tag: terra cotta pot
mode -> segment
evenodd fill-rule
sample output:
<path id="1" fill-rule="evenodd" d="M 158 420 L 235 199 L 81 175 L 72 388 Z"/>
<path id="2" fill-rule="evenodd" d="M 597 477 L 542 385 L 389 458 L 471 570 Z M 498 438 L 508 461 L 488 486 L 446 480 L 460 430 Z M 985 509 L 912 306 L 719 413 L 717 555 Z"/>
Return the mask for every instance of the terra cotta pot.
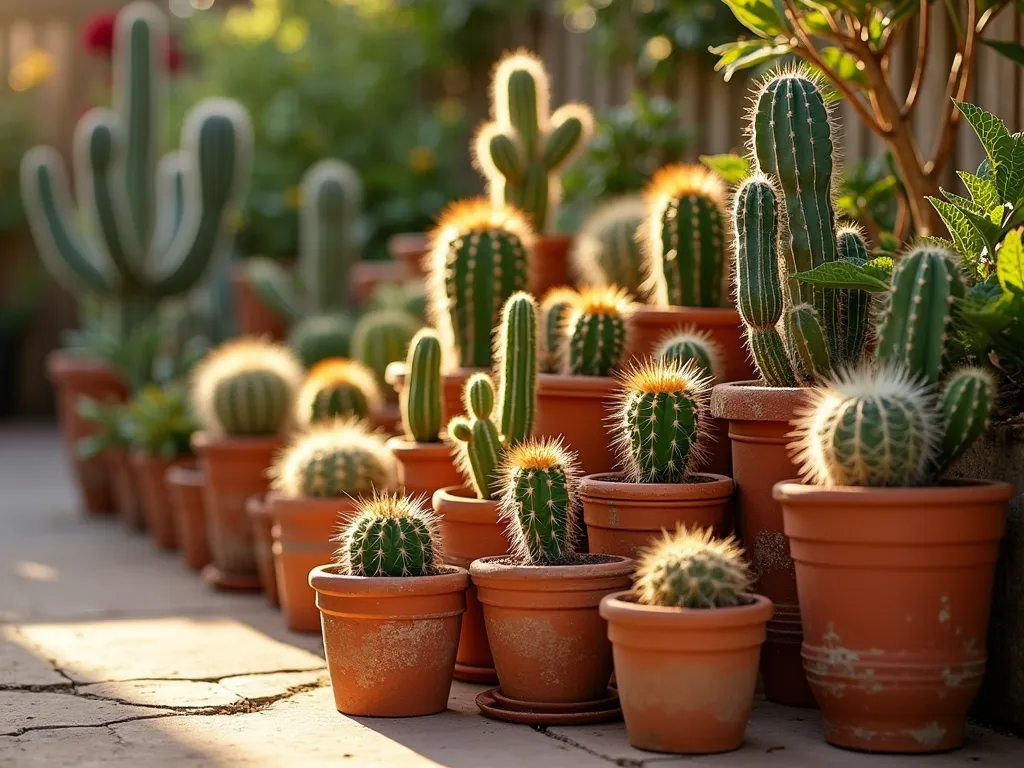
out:
<path id="1" fill-rule="evenodd" d="M 273 607 L 280 607 L 280 599 L 274 560 L 272 530 L 275 522 L 262 495 L 254 495 L 247 500 L 245 508 L 252 527 L 252 533 L 257 571 L 260 587 L 268 604 Z"/>
<path id="2" fill-rule="evenodd" d="M 201 472 L 195 468 L 179 466 L 173 466 L 167 471 L 166 480 L 176 526 L 176 535 L 180 552 L 187 567 L 193 570 L 201 570 L 211 561 L 207 539 L 205 516 L 205 482 Z"/>
<path id="3" fill-rule="evenodd" d="M 397 460 L 399 484 L 404 488 L 407 495 L 414 496 L 424 495 L 430 500 L 433 496 L 434 492 L 441 488 L 457 485 L 462 482 L 461 474 L 454 464 L 451 447 L 444 442 L 432 443 L 415 443 L 403 437 L 394 437 L 388 441 L 387 445 Z"/>
<path id="4" fill-rule="evenodd" d="M 419 232 L 415 233 L 401 233 L 395 234 L 388 238 L 386 245 L 388 252 L 396 262 L 402 263 L 409 278 L 414 279 L 423 278 L 426 274 L 424 260 L 430 249 L 430 238 L 426 233 Z"/>
<path id="5" fill-rule="evenodd" d="M 537 234 L 534 243 L 534 256 L 528 277 L 528 289 L 531 294 L 539 298 L 544 296 L 550 289 L 571 284 L 571 277 L 569 265 L 569 253 L 573 240 L 571 236 L 552 234 Z"/>
<path id="6" fill-rule="evenodd" d="M 177 527 L 165 475 L 171 467 L 187 467 L 194 466 L 194 459 L 188 456 L 175 458 L 167 458 L 140 451 L 133 451 L 129 458 L 134 472 L 146 526 L 154 542 L 158 547 L 169 550 L 178 549 Z"/>
<path id="7" fill-rule="evenodd" d="M 565 445 L 577 453 L 584 474 L 609 472 L 616 467 L 616 455 L 612 445 L 613 438 L 607 419 L 616 406 L 616 395 L 622 388 L 615 377 L 543 374 L 537 376 L 536 414 L 533 435 L 539 438 L 563 437 Z"/>
<path id="8" fill-rule="evenodd" d="M 123 524 L 132 531 L 144 531 L 146 527 L 146 520 L 143 513 L 140 492 L 135 472 L 130 460 L 128 450 L 112 447 L 103 451 L 102 456 L 108 470 L 116 513 Z"/>
<path id="9" fill-rule="evenodd" d="M 284 341 L 288 332 L 288 321 L 263 303 L 252 288 L 246 274 L 246 269 L 244 263 L 235 263 L 232 268 L 231 281 L 236 322 L 238 335 L 262 337 L 275 341 Z"/>

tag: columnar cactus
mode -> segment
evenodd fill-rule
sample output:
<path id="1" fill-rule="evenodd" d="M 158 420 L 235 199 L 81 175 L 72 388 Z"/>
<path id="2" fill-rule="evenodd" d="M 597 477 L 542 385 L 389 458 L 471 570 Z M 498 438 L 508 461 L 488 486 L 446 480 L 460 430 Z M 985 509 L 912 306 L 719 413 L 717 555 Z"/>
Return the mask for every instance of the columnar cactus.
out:
<path id="1" fill-rule="evenodd" d="M 840 306 L 844 313 L 845 331 L 842 336 L 841 358 L 849 364 L 857 362 L 863 355 L 867 340 L 870 321 L 871 294 L 865 290 L 851 289 L 842 289 L 838 291 Z M 837 244 L 839 260 L 863 267 L 870 260 L 871 256 L 865 234 L 857 224 L 844 224 L 837 229 Z"/>
<path id="2" fill-rule="evenodd" d="M 510 297 L 502 311 L 502 319 L 496 351 L 496 367 L 499 376 L 497 426 L 506 448 L 529 437 L 533 428 L 536 404 L 536 383 L 538 368 L 537 346 L 538 334 L 536 302 L 530 294 L 519 292 Z"/>
<path id="3" fill-rule="evenodd" d="M 708 331 L 702 331 L 693 326 L 669 332 L 658 342 L 653 357 L 684 366 L 692 360 L 697 369 L 711 378 L 712 382 L 719 380 L 722 374 L 721 350 Z"/>
<path id="4" fill-rule="evenodd" d="M 442 420 L 443 401 L 441 385 L 441 364 L 442 350 L 438 335 L 434 330 L 425 328 L 420 330 L 411 342 L 406 365 L 406 380 L 401 399 L 400 407 L 404 430 L 408 438 L 418 443 L 438 443 Z"/>
<path id="5" fill-rule="evenodd" d="M 247 113 L 236 101 L 205 100 L 190 111 L 182 128 L 181 148 L 157 162 L 165 105 L 165 69 L 161 59 L 168 34 L 166 18 L 153 4 L 138 1 L 122 9 L 117 17 L 114 36 L 113 96 L 115 109 L 95 108 L 82 117 L 75 134 L 74 168 L 80 210 L 74 211 L 63 161 L 53 147 L 36 147 L 24 155 L 21 168 L 21 185 L 31 228 L 42 258 L 52 273 L 74 293 L 96 295 L 111 301 L 120 311 L 121 333 L 126 333 L 151 317 L 162 299 L 186 293 L 197 285 L 230 236 L 229 222 L 241 205 L 248 181 L 252 149 L 252 128 Z"/>
<path id="6" fill-rule="evenodd" d="M 331 358 L 317 363 L 309 372 L 296 397 L 296 423 L 301 427 L 332 422 L 339 418 L 365 419 L 381 408 L 384 398 L 375 376 L 366 366 L 356 361 L 338 358 Z"/>
<path id="7" fill-rule="evenodd" d="M 258 339 L 242 338 L 226 343 L 208 353 L 192 373 L 192 398 L 197 417 L 204 430 L 212 434 L 236 437 L 276 435 L 286 431 L 292 424 L 294 396 L 303 378 L 302 366 L 292 352 L 285 347 Z"/>
<path id="8" fill-rule="evenodd" d="M 483 125 L 474 141 L 474 154 L 477 165 L 486 179 L 490 198 L 496 208 L 512 205 L 525 212 L 537 232 L 545 232 L 553 221 L 561 191 L 560 174 L 586 146 L 593 131 L 593 120 L 590 110 L 583 104 L 567 104 L 550 114 L 550 90 L 548 76 L 540 59 L 524 49 L 504 56 L 495 70 L 492 87 L 492 121 Z"/>
<path id="9" fill-rule="evenodd" d="M 645 280 L 643 248 L 638 233 L 646 218 L 646 205 L 642 195 L 626 195 L 609 201 L 597 207 L 580 227 L 575 240 L 571 257 L 573 269 L 580 283 L 584 285 L 619 285 L 635 296 L 642 295 L 641 287 Z"/>
<path id="10" fill-rule="evenodd" d="M 495 398 L 493 384 L 487 373 L 476 373 L 467 381 L 464 392 L 464 402 L 468 417 L 456 417 L 449 422 L 447 432 L 456 445 L 456 453 L 460 470 L 473 486 L 479 499 L 492 500 L 498 489 L 497 471 L 502 451 L 502 441 L 497 427 L 492 419 Z"/>
<path id="11" fill-rule="evenodd" d="M 512 547 L 513 556 L 530 565 L 560 564 L 575 554 L 574 544 L 578 522 L 578 466 L 575 454 L 565 449 L 559 440 L 531 440 L 512 447 L 504 459 L 501 471 L 502 481 L 501 512 Z"/>
<path id="12" fill-rule="evenodd" d="M 685 365 L 660 359 L 651 359 L 625 376 L 622 391 L 614 415 L 617 434 L 614 441 L 619 457 L 619 464 L 631 482 L 656 483 L 684 483 L 691 473 L 692 466 L 703 458 L 705 451 L 703 443 L 710 391 L 710 378 L 691 361 Z"/>
<path id="13" fill-rule="evenodd" d="M 673 533 L 665 532 L 664 537 L 642 553 L 633 590 L 639 602 L 646 605 L 693 609 L 712 609 L 738 606 L 749 600 L 747 595 L 751 582 L 748 565 L 742 558 L 742 551 L 732 537 L 725 540 L 716 540 L 711 529 L 689 531 L 681 526 Z"/>
<path id="14" fill-rule="evenodd" d="M 563 333 L 563 348 L 560 358 L 560 373 L 567 375 L 608 376 L 617 369 L 628 346 L 627 336 L 634 305 L 625 290 L 615 286 L 585 287 L 572 308 Z"/>
<path id="15" fill-rule="evenodd" d="M 357 323 L 352 333 L 352 357 L 367 366 L 374 374 L 380 386 L 387 394 L 388 399 L 397 398 L 397 394 L 385 384 L 385 374 L 387 366 L 393 362 L 405 359 L 411 340 L 422 325 L 418 319 L 400 310 L 379 310 L 365 314 Z"/>
<path id="16" fill-rule="evenodd" d="M 579 294 L 571 288 L 565 287 L 558 287 L 549 290 L 542 300 L 540 307 L 542 332 L 541 337 L 543 347 L 541 363 L 541 370 L 546 373 L 554 373 L 557 369 L 562 347 L 563 329 L 571 313 L 573 304 L 578 300 Z"/>
<path id="17" fill-rule="evenodd" d="M 644 242 L 646 284 L 656 306 L 721 307 L 727 299 L 727 279 L 726 258 L 727 234 L 726 186 L 719 176 L 698 165 L 677 164 L 663 168 L 655 174 L 647 189 L 648 213 L 646 226 L 641 230 Z"/>
<path id="18" fill-rule="evenodd" d="M 382 436 L 369 431 L 364 422 L 353 420 L 342 420 L 329 424 L 321 425 L 299 435 L 278 457 L 270 470 L 273 490 L 292 498 L 307 497 L 337 498 L 389 491 L 395 487 L 397 480 L 395 461 Z"/>
<path id="19" fill-rule="evenodd" d="M 433 238 L 430 281 L 432 299 L 429 307 L 432 323 L 439 331 L 449 359 L 463 368 L 485 368 L 491 366 L 495 327 L 499 324 L 502 307 L 512 294 L 525 288 L 533 249 L 534 236 L 523 215 L 510 207 L 495 207 L 482 198 L 453 203 L 441 217 Z"/>
<path id="20" fill-rule="evenodd" d="M 411 498 L 394 494 L 379 494 L 359 502 L 357 515 L 336 540 L 341 544 L 335 558 L 345 574 L 353 576 L 374 577 L 411 577 L 428 576 L 436 573 L 441 561 L 441 542 L 437 517 L 426 507 L 424 498 Z"/>

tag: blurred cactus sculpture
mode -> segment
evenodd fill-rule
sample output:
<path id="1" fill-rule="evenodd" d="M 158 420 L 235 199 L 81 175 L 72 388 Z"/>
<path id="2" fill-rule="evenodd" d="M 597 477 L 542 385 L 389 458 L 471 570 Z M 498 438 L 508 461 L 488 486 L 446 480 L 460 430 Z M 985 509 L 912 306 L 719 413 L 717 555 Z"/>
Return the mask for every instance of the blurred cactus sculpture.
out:
<path id="1" fill-rule="evenodd" d="M 397 400 L 397 395 L 385 382 L 386 367 L 393 362 L 405 359 L 411 340 L 423 324 L 420 320 L 401 310 L 388 310 L 384 309 L 368 313 L 357 322 L 352 335 L 352 357 L 367 366 L 374 374 L 387 400 Z"/>
<path id="2" fill-rule="evenodd" d="M 542 339 L 543 347 L 540 365 L 541 372 L 554 373 L 557 369 L 562 346 L 563 329 L 571 313 L 573 304 L 578 300 L 579 295 L 574 289 L 566 287 L 558 287 L 552 289 L 543 297 L 540 308 L 541 313 Z"/>
<path id="3" fill-rule="evenodd" d="M 711 609 L 738 606 L 749 600 L 747 593 L 751 584 L 748 564 L 742 559 L 742 551 L 732 537 L 725 540 L 716 540 L 711 529 L 690 531 L 681 526 L 673 533 L 665 532 L 663 538 L 644 551 L 640 558 L 633 592 L 641 604 L 656 606 L 695 609 Z"/>
<path id="4" fill-rule="evenodd" d="M 658 342 L 653 357 L 684 366 L 692 360 L 694 365 L 714 382 L 721 377 L 721 350 L 708 331 L 702 331 L 693 326 L 669 332 Z"/>
<path id="5" fill-rule="evenodd" d="M 407 497 L 395 494 L 376 494 L 370 498 L 359 500 L 356 517 L 346 527 L 337 540 L 341 544 L 336 556 L 344 573 L 353 576 L 376 577 L 413 577 L 428 576 L 438 571 L 441 560 L 441 542 L 437 517 L 426 506 L 425 499 Z"/>
<path id="6" fill-rule="evenodd" d="M 614 416 L 616 435 L 614 443 L 619 456 L 619 463 L 630 482 L 657 483 L 685 483 L 691 473 L 691 468 L 704 458 L 710 384 L 709 376 L 692 361 L 684 365 L 662 359 L 651 359 L 628 373 L 623 379 L 623 388 Z"/>
<path id="7" fill-rule="evenodd" d="M 727 299 L 727 233 L 726 186 L 719 176 L 699 165 L 676 164 L 663 168 L 654 175 L 647 189 L 648 209 L 646 225 L 641 231 L 644 242 L 646 285 L 654 304 L 660 306 L 723 307 Z"/>
<path id="8" fill-rule="evenodd" d="M 241 338 L 226 343 L 208 353 L 192 373 L 192 398 L 197 417 L 203 429 L 213 435 L 239 437 L 276 435 L 284 432 L 292 425 L 295 395 L 303 378 L 303 368 L 292 352 L 285 347 L 259 339 Z"/>
<path id="9" fill-rule="evenodd" d="M 381 408 L 384 398 L 375 376 L 367 367 L 356 361 L 338 358 L 331 358 L 317 363 L 309 372 L 298 392 L 296 400 L 296 423 L 301 427 L 332 422 L 339 418 L 366 419 Z"/>
<path id="10" fill-rule="evenodd" d="M 575 554 L 574 543 L 577 532 L 579 501 L 577 492 L 578 482 L 578 466 L 575 454 L 565 449 L 559 440 L 535 440 L 531 439 L 512 447 L 504 459 L 501 471 L 501 516 L 505 524 L 513 555 L 526 564 L 535 565 L 561 564 Z"/>
<path id="11" fill-rule="evenodd" d="M 432 323 L 439 331 L 451 364 L 466 368 L 487 368 L 491 366 L 495 329 L 500 321 L 502 307 L 511 295 L 525 288 L 533 249 L 534 235 L 521 213 L 510 207 L 495 207 L 483 198 L 453 203 L 442 215 L 433 237 L 430 282 L 431 301 L 429 306 Z"/>
<path id="12" fill-rule="evenodd" d="M 402 393 L 400 406 L 403 426 L 407 437 L 417 443 L 434 443 L 440 440 L 443 404 L 441 376 L 442 347 L 438 336 L 434 330 L 425 328 L 420 330 L 412 340 L 406 364 L 406 383 Z"/>
<path id="13" fill-rule="evenodd" d="M 524 212 L 537 232 L 546 232 L 553 222 L 561 191 L 561 173 L 586 146 L 593 131 L 593 118 L 589 109 L 583 104 L 566 104 L 551 114 L 549 78 L 541 60 L 524 49 L 507 55 L 497 65 L 492 84 L 492 121 L 483 126 L 474 141 L 474 156 L 479 168 L 486 179 L 490 198 L 496 209 L 510 204 Z"/>
<path id="14" fill-rule="evenodd" d="M 464 395 L 467 416 L 454 418 L 448 423 L 447 432 L 456 445 L 456 453 L 460 470 L 469 481 L 480 499 L 492 500 L 498 489 L 497 471 L 502 451 L 501 439 L 493 418 L 495 395 L 492 381 L 486 373 L 477 373 L 470 377 L 465 386 Z"/>
<path id="15" fill-rule="evenodd" d="M 279 456 L 270 470 L 273 489 L 287 497 L 321 497 L 330 498 L 361 495 L 392 490 L 397 483 L 395 461 L 382 436 L 369 431 L 364 422 L 353 420 L 340 420 L 332 423 L 319 425 L 306 432 L 299 434 Z"/>
<path id="16" fill-rule="evenodd" d="M 582 285 L 619 285 L 635 296 L 643 296 L 641 287 L 644 282 L 644 262 L 643 249 L 638 234 L 646 219 L 646 206 L 643 196 L 638 194 L 619 197 L 600 205 L 582 224 L 577 234 L 572 253 L 572 265 L 577 278 Z"/>
<path id="17" fill-rule="evenodd" d="M 560 356 L 560 373 L 567 375 L 610 376 L 618 367 L 628 346 L 627 339 L 633 304 L 626 290 L 614 286 L 585 287 L 571 309 L 571 313 L 564 326 L 562 352 Z"/>
<path id="18" fill-rule="evenodd" d="M 153 4 L 136 1 L 118 12 L 114 35 L 113 87 L 114 109 L 93 108 L 79 121 L 74 140 L 74 167 L 79 210 L 75 212 L 62 159 L 53 147 L 36 147 L 25 154 L 21 167 L 21 186 L 33 235 L 48 269 L 74 293 L 100 296 L 118 309 L 121 334 L 152 318 L 162 300 L 184 294 L 197 285 L 214 259 L 230 242 L 232 220 L 240 208 L 248 181 L 252 150 L 252 128 L 246 111 L 233 100 L 206 100 L 191 110 L 184 121 L 180 148 L 157 162 L 165 109 L 166 74 L 162 59 L 168 34 L 166 18 Z"/>
<path id="19" fill-rule="evenodd" d="M 497 426 L 506 448 L 528 438 L 532 431 L 535 417 L 536 383 L 538 368 L 537 346 L 538 336 L 537 316 L 538 312 L 536 302 L 530 294 L 520 292 L 509 298 L 503 309 L 496 354 L 495 366 L 499 376 Z"/>

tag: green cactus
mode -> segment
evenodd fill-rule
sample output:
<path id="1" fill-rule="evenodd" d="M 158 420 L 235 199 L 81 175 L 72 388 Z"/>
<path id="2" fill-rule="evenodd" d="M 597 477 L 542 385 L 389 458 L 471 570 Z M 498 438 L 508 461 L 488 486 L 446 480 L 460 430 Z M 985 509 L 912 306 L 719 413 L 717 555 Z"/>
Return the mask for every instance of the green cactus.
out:
<path id="1" fill-rule="evenodd" d="M 626 375 L 613 422 L 617 426 L 614 444 L 619 456 L 619 464 L 631 482 L 656 483 L 686 483 L 694 465 L 705 457 L 704 437 L 708 415 L 710 379 L 692 360 L 685 365 L 660 359 L 650 359 Z"/>
<path id="2" fill-rule="evenodd" d="M 298 435 L 294 440 L 276 459 L 269 472 L 274 490 L 289 498 L 337 498 L 389 491 L 395 487 L 397 481 L 395 461 L 382 436 L 371 432 L 363 421 L 342 420 L 316 427 Z"/>
<path id="3" fill-rule="evenodd" d="M 536 302 L 530 294 L 519 292 L 510 297 L 502 311 L 502 320 L 497 341 L 495 366 L 499 374 L 497 427 L 506 448 L 530 437 L 533 428 L 536 404 L 536 384 L 538 368 L 537 343 L 538 335 Z"/>
<path id="4" fill-rule="evenodd" d="M 565 375 L 610 376 L 618 367 L 628 346 L 627 337 L 633 306 L 626 291 L 615 286 L 587 287 L 580 294 L 564 327 L 560 372 Z"/>
<path id="5" fill-rule="evenodd" d="M 565 449 L 559 439 L 538 441 L 530 439 L 511 448 L 505 458 L 501 470 L 502 497 L 500 501 L 501 517 L 505 524 L 513 556 L 529 565 L 561 564 L 575 554 L 574 542 L 578 523 L 578 466 L 575 454 Z"/>
<path id="6" fill-rule="evenodd" d="M 548 291 L 542 300 L 540 308 L 541 316 L 543 350 L 541 364 L 541 370 L 546 373 L 553 373 L 557 371 L 562 345 L 563 329 L 571 313 L 573 305 L 579 299 L 579 295 L 574 289 L 566 287 L 557 287 Z"/>
<path id="7" fill-rule="evenodd" d="M 292 352 L 285 347 L 259 339 L 241 338 L 226 343 L 208 353 L 192 373 L 192 400 L 198 419 L 204 430 L 214 434 L 236 437 L 277 435 L 286 431 L 292 423 L 294 397 L 303 377 L 302 366 Z"/>
<path id="8" fill-rule="evenodd" d="M 742 558 L 742 551 L 732 537 L 725 540 L 716 540 L 712 529 L 689 531 L 681 525 L 674 533 L 664 532 L 664 537 L 644 551 L 639 561 L 633 593 L 642 605 L 695 609 L 713 609 L 737 606 L 749 601 L 747 594 L 751 584 L 748 565 Z"/>
<path id="9" fill-rule="evenodd" d="M 598 206 L 580 227 L 570 256 L 573 270 L 581 285 L 618 285 L 637 297 L 643 295 L 644 271 L 643 249 L 638 233 L 646 218 L 646 205 L 641 194 L 618 197 Z"/>
<path id="10" fill-rule="evenodd" d="M 441 562 L 441 542 L 437 517 L 425 507 L 425 499 L 386 494 L 375 494 L 372 498 L 360 500 L 357 507 L 357 515 L 336 540 L 342 544 L 336 555 L 338 563 L 347 575 L 369 577 L 411 577 L 428 576 L 436 573 Z"/>
<path id="11" fill-rule="evenodd" d="M 868 291 L 853 289 L 838 290 L 840 306 L 844 314 L 844 332 L 842 338 L 842 357 L 848 364 L 856 362 L 862 357 L 867 340 L 870 317 L 871 295 Z M 840 260 L 862 266 L 872 258 L 864 233 L 857 225 L 846 224 L 839 227 L 837 231 L 837 247 Z"/>
<path id="12" fill-rule="evenodd" d="M 659 306 L 721 307 L 727 298 L 726 237 L 726 186 L 718 176 L 699 165 L 678 164 L 663 168 L 655 174 L 647 190 L 651 208 L 643 235 L 645 242 L 645 271 L 654 303 Z"/>
<path id="13" fill-rule="evenodd" d="M 406 380 L 401 399 L 401 413 L 404 430 L 408 438 L 418 443 L 438 443 L 442 420 L 443 401 L 441 385 L 441 363 L 442 351 L 439 337 L 434 330 L 425 328 L 420 330 L 412 340 L 406 364 Z"/>
<path id="14" fill-rule="evenodd" d="M 711 337 L 709 332 L 699 330 L 695 325 L 667 333 L 657 344 L 653 357 L 684 366 L 692 360 L 695 367 L 714 382 L 720 380 L 722 373 L 721 352 L 719 346 Z"/>
<path id="15" fill-rule="evenodd" d="M 97 295 L 118 307 L 120 332 L 124 335 L 153 316 L 162 300 L 189 292 L 199 282 L 216 255 L 229 246 L 233 219 L 242 203 L 248 181 L 252 149 L 252 128 L 246 111 L 235 101 L 205 100 L 190 111 L 182 129 L 181 148 L 156 164 L 165 107 L 165 70 L 161 58 L 168 33 L 166 18 L 153 4 L 140 2 L 127 5 L 117 16 L 114 38 L 113 94 L 114 109 L 94 108 L 79 122 L 75 136 L 74 168 L 80 209 L 74 212 L 64 162 L 53 147 L 36 147 L 24 155 L 21 167 L 21 187 L 30 226 L 42 258 L 51 272 L 74 293 Z"/>
<path id="16" fill-rule="evenodd" d="M 952 374 L 945 383 L 940 399 L 939 406 L 941 417 L 941 436 L 934 470 L 936 475 L 940 475 L 953 464 L 987 428 L 997 391 L 994 377 L 985 370 L 977 368 L 966 368 Z"/>
<path id="17" fill-rule="evenodd" d="M 353 330 L 351 346 L 352 356 L 372 370 L 388 400 L 397 400 L 397 394 L 386 385 L 385 376 L 386 368 L 390 363 L 405 359 L 411 340 L 422 325 L 421 321 L 401 310 L 378 310 L 364 315 L 357 323 Z"/>
<path id="18" fill-rule="evenodd" d="M 452 204 L 443 214 L 434 235 L 431 256 L 430 292 L 432 297 L 429 309 L 433 326 L 438 329 L 445 344 L 448 358 L 463 368 L 486 368 L 491 366 L 495 327 L 499 324 L 502 308 L 510 296 L 526 287 L 529 265 L 532 258 L 534 237 L 522 214 L 512 208 L 494 208 L 486 199 L 473 199 Z"/>
<path id="19" fill-rule="evenodd" d="M 480 499 L 491 500 L 498 491 L 499 483 L 497 472 L 502 450 L 502 442 L 497 428 L 492 419 L 495 398 L 493 383 L 486 373 L 478 373 L 471 376 L 465 385 L 464 396 L 467 417 L 456 417 L 449 422 L 447 432 L 456 445 L 456 454 L 460 471 L 469 480 Z"/>
<path id="20" fill-rule="evenodd" d="M 372 371 L 362 364 L 353 360 L 329 358 L 315 365 L 309 372 L 296 397 L 296 423 L 301 427 L 332 422 L 339 418 L 367 419 L 382 407 L 384 398 L 379 385 Z"/>
<path id="21" fill-rule="evenodd" d="M 492 122 L 484 124 L 474 140 L 475 160 L 486 180 L 490 198 L 496 209 L 511 204 L 525 213 L 536 231 L 544 233 L 553 222 L 560 197 L 560 174 L 586 146 L 593 131 L 593 119 L 589 109 L 583 104 L 567 104 L 550 114 L 550 92 L 548 76 L 540 59 L 524 49 L 505 56 L 498 64 L 493 79 Z"/>
<path id="22" fill-rule="evenodd" d="M 350 353 L 353 322 L 349 316 L 337 314 L 323 314 L 312 316 L 300 321 L 293 326 L 288 337 L 288 344 L 296 353 L 307 368 L 312 368 L 318 363 L 327 359 L 347 357 Z"/>
<path id="23" fill-rule="evenodd" d="M 827 376 L 831 367 L 828 344 L 821 326 L 817 312 L 810 304 L 799 304 L 789 308 L 785 317 L 786 338 L 789 342 L 790 353 L 798 361 L 799 367 L 811 380 Z"/>

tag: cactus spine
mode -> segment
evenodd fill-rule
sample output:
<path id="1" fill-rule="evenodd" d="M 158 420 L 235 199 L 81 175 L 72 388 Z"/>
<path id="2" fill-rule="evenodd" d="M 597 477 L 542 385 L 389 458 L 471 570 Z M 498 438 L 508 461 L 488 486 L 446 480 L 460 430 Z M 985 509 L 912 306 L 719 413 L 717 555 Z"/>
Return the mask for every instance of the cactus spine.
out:
<path id="1" fill-rule="evenodd" d="M 447 430 L 450 437 L 455 442 L 460 471 L 471 483 L 479 499 L 492 500 L 498 489 L 497 471 L 502 451 L 501 437 L 492 419 L 494 407 L 494 389 L 490 377 L 484 373 L 476 373 L 468 379 L 464 392 L 465 405 L 468 417 L 456 417 L 450 421 Z"/>
<path id="2" fill-rule="evenodd" d="M 692 361 L 694 366 L 713 382 L 721 378 L 721 351 L 708 332 L 698 330 L 694 325 L 667 333 L 657 344 L 653 358 L 662 360 L 684 366 Z"/>
<path id="3" fill-rule="evenodd" d="M 386 494 L 375 495 L 371 498 L 360 500 L 357 510 L 358 514 L 337 539 L 342 544 L 337 554 L 338 563 L 347 575 L 370 577 L 409 577 L 428 576 L 435 572 L 440 562 L 441 544 L 437 517 L 425 507 L 425 499 Z"/>
<path id="4" fill-rule="evenodd" d="M 205 100 L 190 111 L 182 128 L 181 149 L 166 156 L 158 165 L 157 154 L 165 106 L 165 72 L 161 59 L 167 34 L 166 17 L 152 4 L 138 1 L 120 10 L 115 25 L 113 84 L 114 109 L 94 108 L 79 122 L 75 135 L 74 166 L 81 220 L 74 211 L 63 161 L 53 147 L 36 147 L 25 154 L 21 167 L 21 184 L 30 226 L 42 257 L 50 271 L 76 294 L 92 294 L 114 301 L 120 313 L 120 333 L 126 334 L 153 315 L 161 300 L 185 293 L 197 285 L 216 255 L 228 244 L 230 219 L 240 207 L 248 181 L 252 147 L 252 128 L 245 110 L 233 100 Z"/>
<path id="5" fill-rule="evenodd" d="M 617 368 L 627 347 L 627 331 L 633 306 L 626 291 L 614 286 L 586 288 L 582 291 L 565 326 L 560 372 L 567 375 L 608 376 Z"/>
<path id="6" fill-rule="evenodd" d="M 299 390 L 296 399 L 296 423 L 302 427 L 329 422 L 341 417 L 353 417 L 357 419 L 365 419 L 382 407 L 384 398 L 373 372 L 359 362 L 345 359 L 328 359 L 320 362 L 312 368 Z"/>
<path id="7" fill-rule="evenodd" d="M 390 363 L 405 359 L 412 339 L 422 324 L 418 319 L 401 310 L 378 310 L 364 315 L 355 326 L 352 336 L 352 356 L 368 367 L 374 374 L 381 388 L 388 393 L 387 398 L 393 400 L 397 398 L 397 394 L 386 385 L 385 378 L 386 368 Z"/>
<path id="8" fill-rule="evenodd" d="M 541 315 L 543 350 L 541 365 L 542 372 L 554 373 L 557 368 L 562 346 L 563 329 L 571 313 L 573 304 L 578 300 L 579 295 L 575 290 L 566 287 L 552 288 L 544 297 L 540 307 Z"/>
<path id="9" fill-rule="evenodd" d="M 681 526 L 673 533 L 665 532 L 664 537 L 642 553 L 638 567 L 634 590 L 640 604 L 695 609 L 711 609 L 737 606 L 746 601 L 746 595 L 751 583 L 748 566 L 742 558 L 742 551 L 732 537 L 723 541 L 714 539 L 712 529 L 689 531 Z"/>
<path id="10" fill-rule="evenodd" d="M 573 269 L 580 283 L 584 285 L 619 285 L 634 295 L 642 295 L 641 287 L 644 282 L 644 262 L 643 249 L 638 234 L 646 219 L 646 205 L 642 195 L 628 195 L 614 199 L 599 206 L 581 225 L 576 237 L 571 257 Z"/>
<path id="11" fill-rule="evenodd" d="M 535 417 L 536 383 L 538 367 L 537 346 L 538 335 L 536 302 L 529 293 L 519 292 L 510 297 L 503 308 L 496 355 L 496 366 L 499 372 L 497 427 L 505 446 L 511 446 L 529 437 L 532 431 Z"/>
<path id="12" fill-rule="evenodd" d="M 441 386 L 441 344 L 437 333 L 432 329 L 425 328 L 420 330 L 412 340 L 407 361 L 407 376 L 400 403 L 402 420 L 405 433 L 412 440 L 418 443 L 429 443 L 438 442 L 442 421 L 443 400 Z"/>
<path id="13" fill-rule="evenodd" d="M 389 491 L 396 485 L 396 469 L 394 459 L 381 436 L 370 432 L 363 422 L 348 420 L 320 426 L 299 435 L 276 460 L 270 471 L 273 489 L 288 497 L 318 497 L 331 498 Z"/>

